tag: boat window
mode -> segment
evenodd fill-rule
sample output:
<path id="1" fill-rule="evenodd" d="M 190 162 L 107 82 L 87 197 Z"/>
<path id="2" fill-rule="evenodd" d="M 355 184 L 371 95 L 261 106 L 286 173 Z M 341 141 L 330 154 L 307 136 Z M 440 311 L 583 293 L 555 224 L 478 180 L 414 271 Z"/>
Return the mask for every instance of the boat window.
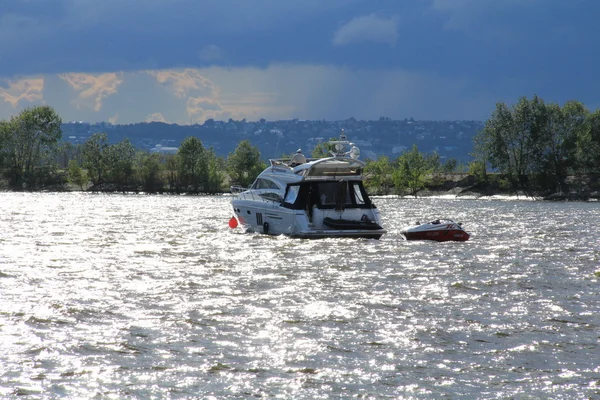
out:
<path id="1" fill-rule="evenodd" d="M 283 202 L 281 197 L 278 193 L 268 192 L 266 193 L 261 193 L 260 196 L 267 200 L 273 201 L 279 203 Z"/>
<path id="2" fill-rule="evenodd" d="M 300 188 L 300 186 L 296 185 L 292 186 L 289 186 L 284 199 L 285 203 L 294 204 L 296 201 Z"/>
<path id="3" fill-rule="evenodd" d="M 353 187 L 354 196 L 356 204 L 365 204 L 360 187 L 361 186 L 357 183 L 355 183 L 354 182 Z"/>
<path id="4" fill-rule="evenodd" d="M 271 181 L 272 180 L 262 178 L 258 178 L 252 187 L 254 189 L 274 189 L 278 190 L 280 189 L 275 182 Z"/>
<path id="5" fill-rule="evenodd" d="M 351 205 L 352 201 L 348 190 L 341 190 L 340 185 L 347 185 L 346 181 L 337 182 L 317 183 L 320 204 L 326 206 L 331 206 L 335 205 L 337 200 L 340 193 L 345 197 L 343 203 L 347 205 Z"/>

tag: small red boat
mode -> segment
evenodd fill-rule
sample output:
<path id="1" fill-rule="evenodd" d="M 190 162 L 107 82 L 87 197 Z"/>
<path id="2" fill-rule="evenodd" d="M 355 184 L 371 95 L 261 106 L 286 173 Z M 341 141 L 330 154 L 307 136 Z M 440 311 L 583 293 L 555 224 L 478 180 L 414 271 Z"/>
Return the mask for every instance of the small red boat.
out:
<path id="1" fill-rule="evenodd" d="M 403 228 L 400 233 L 404 236 L 406 240 L 430 240 L 442 242 L 447 241 L 467 241 L 470 236 L 462 227 L 462 223 L 457 223 L 451 220 L 443 220 L 438 219 L 427 223 L 410 226 Z"/>

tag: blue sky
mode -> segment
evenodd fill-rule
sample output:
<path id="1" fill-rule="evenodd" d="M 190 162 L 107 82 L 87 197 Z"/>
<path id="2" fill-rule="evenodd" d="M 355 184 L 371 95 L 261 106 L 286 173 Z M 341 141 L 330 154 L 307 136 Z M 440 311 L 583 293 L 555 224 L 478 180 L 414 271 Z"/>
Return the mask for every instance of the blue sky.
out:
<path id="1" fill-rule="evenodd" d="M 66 120 L 107 121 L 126 123 L 155 120 L 176 123 L 202 122 L 208 118 L 237 119 L 374 119 L 384 116 L 396 119 L 488 119 L 497 101 L 515 102 L 519 97 L 537 94 L 549 102 L 582 101 L 591 109 L 600 108 L 600 81 L 595 77 L 600 67 L 600 26 L 595 20 L 600 14 L 600 0 L 174 0 L 0 0 L 0 118 L 6 118 L 29 106 L 48 103 Z"/>

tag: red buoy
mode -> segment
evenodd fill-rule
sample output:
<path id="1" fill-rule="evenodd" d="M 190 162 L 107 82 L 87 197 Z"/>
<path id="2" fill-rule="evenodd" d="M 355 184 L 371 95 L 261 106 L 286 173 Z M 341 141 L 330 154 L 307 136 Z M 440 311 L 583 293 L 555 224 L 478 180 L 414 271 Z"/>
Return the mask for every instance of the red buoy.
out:
<path id="1" fill-rule="evenodd" d="M 233 229 L 237 228 L 238 224 L 236 217 L 231 217 L 231 219 L 229 221 L 229 226 L 232 230 Z"/>

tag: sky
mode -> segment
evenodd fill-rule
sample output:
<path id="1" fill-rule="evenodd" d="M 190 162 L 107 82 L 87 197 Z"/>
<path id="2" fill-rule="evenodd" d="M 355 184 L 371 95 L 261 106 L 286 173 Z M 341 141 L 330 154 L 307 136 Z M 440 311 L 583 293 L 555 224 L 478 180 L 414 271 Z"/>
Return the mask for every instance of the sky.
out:
<path id="1" fill-rule="evenodd" d="M 514 103 L 521 97 L 541 96 L 546 102 L 582 101 L 591 111 L 600 108 L 600 23 L 600 0 L 105 0 L 0 0 L 0 119 L 8 119 L 25 108 L 43 104 L 51 105 L 65 121 L 105 121 L 120 124 L 153 121 L 183 124 L 202 123 L 206 120 L 311 119 L 341 120 L 353 117 L 361 120 L 414 118 L 421 120 L 487 120 L 499 101 Z"/>

